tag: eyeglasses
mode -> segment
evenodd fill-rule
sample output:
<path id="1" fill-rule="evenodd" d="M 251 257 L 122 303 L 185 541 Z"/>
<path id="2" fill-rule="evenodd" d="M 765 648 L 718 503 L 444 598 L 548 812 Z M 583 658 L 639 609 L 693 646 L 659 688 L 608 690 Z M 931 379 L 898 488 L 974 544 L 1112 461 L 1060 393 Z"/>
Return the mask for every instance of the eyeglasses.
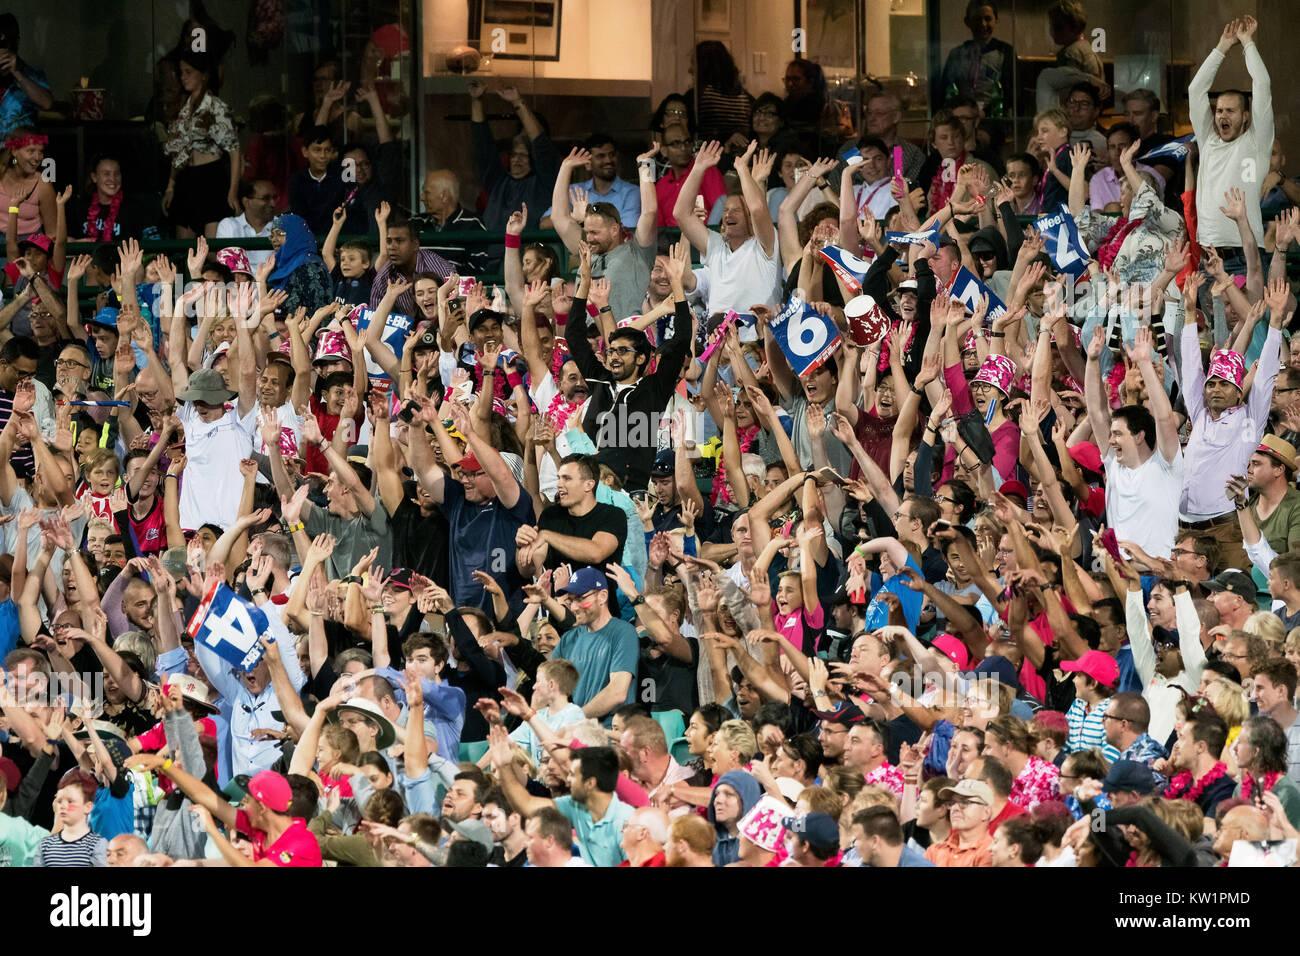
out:
<path id="1" fill-rule="evenodd" d="M 775 118 L 779 115 L 778 111 L 774 109 L 768 108 L 764 109 L 756 110 L 753 115 L 755 119 L 759 117 Z"/>
<path id="2" fill-rule="evenodd" d="M 1187 549 L 1176 548 L 1172 550 L 1171 555 L 1175 557 L 1186 555 L 1187 556 L 1196 556 L 1197 552 Z"/>
<path id="3" fill-rule="evenodd" d="M 664 115 L 681 116 L 686 116 L 686 110 L 682 108 L 676 108 L 674 109 L 665 109 Z"/>
<path id="4" fill-rule="evenodd" d="M 90 370 L 91 366 L 85 363 L 75 360 L 58 358 L 55 362 L 56 367 L 76 367 Z"/>
<path id="5" fill-rule="evenodd" d="M 940 495 L 936 495 L 935 500 L 952 504 L 956 504 L 956 500 L 953 496 Z"/>
<path id="6" fill-rule="evenodd" d="M 1066 101 L 1067 108 L 1087 108 L 1094 105 L 1090 99 L 1084 98 L 1072 98 Z"/>
<path id="7" fill-rule="evenodd" d="M 637 353 L 634 347 L 625 347 L 612 347 L 607 350 L 607 353 L 621 355 L 629 355 Z"/>
<path id="8" fill-rule="evenodd" d="M 684 140 L 673 140 L 675 141 L 666 142 L 665 145 L 668 148 L 689 148 L 691 142 Z"/>

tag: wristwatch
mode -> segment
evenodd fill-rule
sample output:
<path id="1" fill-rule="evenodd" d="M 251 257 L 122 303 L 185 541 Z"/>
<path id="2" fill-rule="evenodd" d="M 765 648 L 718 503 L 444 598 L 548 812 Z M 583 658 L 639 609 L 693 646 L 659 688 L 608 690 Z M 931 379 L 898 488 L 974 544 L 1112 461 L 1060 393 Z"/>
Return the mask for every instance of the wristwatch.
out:
<path id="1" fill-rule="evenodd" d="M 637 607 L 645 604 L 645 598 L 643 594 L 637 594 L 637 596 L 630 602 L 633 607 Z"/>

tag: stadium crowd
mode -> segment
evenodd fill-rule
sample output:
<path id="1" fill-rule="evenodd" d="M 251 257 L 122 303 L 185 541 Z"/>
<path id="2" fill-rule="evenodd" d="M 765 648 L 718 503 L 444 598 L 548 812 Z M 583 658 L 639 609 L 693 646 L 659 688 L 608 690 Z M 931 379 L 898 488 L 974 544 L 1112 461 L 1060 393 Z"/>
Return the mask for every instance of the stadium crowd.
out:
<path id="1" fill-rule="evenodd" d="M 969 3 L 970 39 L 947 56 L 926 143 L 900 138 L 901 103 L 887 92 L 868 97 L 859 131 L 830 100 L 820 67 L 796 58 L 785 73 L 786 96 L 750 96 L 724 44 L 699 44 L 691 89 L 658 104 L 634 161 L 600 133 L 565 152 L 516 88 L 467 82 L 479 199 L 447 168 L 427 172 L 416 216 L 400 208 L 395 104 L 363 70 L 355 89 L 333 63 L 317 71 L 316 101 L 293 120 L 294 164 L 239 132 L 220 93 L 220 56 L 180 46 L 169 62 L 180 88 L 158 146 L 171 171 L 157 210 L 125 188 L 126 157 L 94 156 L 84 195 L 43 179 L 45 74 L 18 56 L 18 22 L 0 17 L 7 299 L 0 313 L 0 747 L 0 866 L 1218 866 L 1293 855 L 1300 819 L 1300 489 L 1300 349 L 1287 254 L 1300 226 L 1252 16 L 1227 23 L 1187 88 L 1194 138 L 1176 138 L 1155 92 L 1109 88 L 1077 1 L 1057 0 L 1047 13 L 1060 54 L 1038 81 L 1038 110 L 1024 151 L 1013 148 L 996 3 Z M 1240 54 L 1251 90 L 1216 90 L 1216 71 Z M 140 248 L 162 234 L 191 240 L 178 262 Z M 497 98 L 518 116 L 513 139 L 486 117 Z"/>

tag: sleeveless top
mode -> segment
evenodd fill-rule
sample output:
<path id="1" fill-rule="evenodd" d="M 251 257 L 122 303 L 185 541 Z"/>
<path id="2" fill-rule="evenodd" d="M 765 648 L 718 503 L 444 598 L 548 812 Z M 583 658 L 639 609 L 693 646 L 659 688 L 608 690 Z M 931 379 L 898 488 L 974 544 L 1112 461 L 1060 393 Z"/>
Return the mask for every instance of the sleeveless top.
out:
<path id="1" fill-rule="evenodd" d="M 17 204 L 19 209 L 18 220 L 18 235 L 20 239 L 42 231 L 42 223 L 38 196 L 40 180 L 38 176 L 38 182 L 27 197 Z M 5 222 L 7 222 L 7 210 Z"/>

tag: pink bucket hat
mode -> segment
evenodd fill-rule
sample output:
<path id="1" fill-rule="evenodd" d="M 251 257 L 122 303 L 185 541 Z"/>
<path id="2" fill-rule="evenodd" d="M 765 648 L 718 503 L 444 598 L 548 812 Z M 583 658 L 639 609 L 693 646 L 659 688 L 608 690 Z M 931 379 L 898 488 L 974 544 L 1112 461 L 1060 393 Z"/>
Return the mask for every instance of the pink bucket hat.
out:
<path id="1" fill-rule="evenodd" d="M 1015 363 L 1009 358 L 1002 355 L 988 355 L 972 382 L 981 382 L 989 384 L 1001 391 L 1004 396 L 1008 395 L 1015 372 Z"/>
<path id="2" fill-rule="evenodd" d="M 784 831 L 781 821 L 788 814 L 789 808 L 783 805 L 770 796 L 764 795 L 738 824 L 739 833 L 764 851 L 775 852 L 779 847 Z"/>
<path id="3" fill-rule="evenodd" d="M 227 247 L 218 251 L 216 255 L 217 261 L 234 273 L 243 273 L 250 276 L 254 275 L 245 250 L 239 247 Z"/>
<path id="4" fill-rule="evenodd" d="M 326 330 L 321 333 L 316 354 L 313 363 L 330 362 L 338 360 L 343 360 L 351 363 L 351 353 L 345 337 L 341 331 L 331 330 Z"/>
<path id="5" fill-rule="evenodd" d="M 977 349 L 977 339 L 974 329 L 967 331 L 964 337 L 961 346 L 961 352 L 974 351 Z"/>
<path id="6" fill-rule="evenodd" d="M 1207 378 L 1219 377 L 1229 382 L 1241 390 L 1245 372 L 1244 358 L 1240 353 L 1226 349 L 1217 349 L 1212 353 Z"/>

